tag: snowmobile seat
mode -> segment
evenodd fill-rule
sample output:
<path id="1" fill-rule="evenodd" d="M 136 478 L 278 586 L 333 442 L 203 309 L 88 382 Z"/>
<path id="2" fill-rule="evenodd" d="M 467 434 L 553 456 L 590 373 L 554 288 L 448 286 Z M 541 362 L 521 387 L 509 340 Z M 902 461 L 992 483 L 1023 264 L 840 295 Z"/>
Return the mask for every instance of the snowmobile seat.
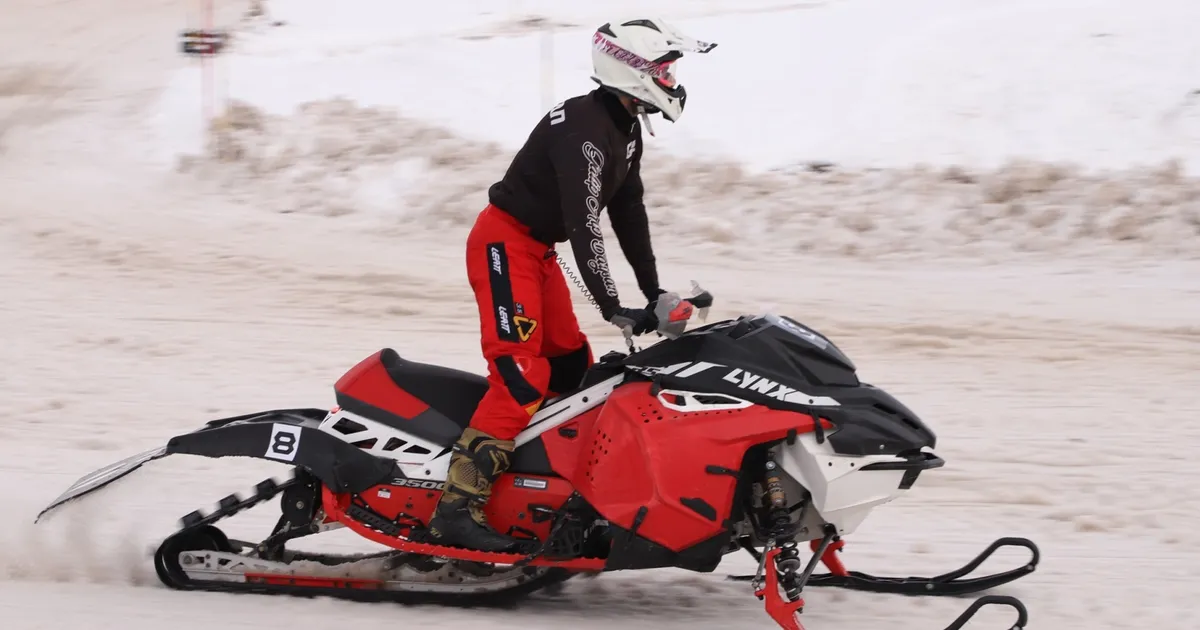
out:
<path id="1" fill-rule="evenodd" d="M 395 384 L 424 402 L 463 429 L 467 427 L 474 412 L 488 389 L 486 378 L 477 374 L 437 365 L 417 362 L 404 359 L 394 350 L 388 348 L 381 350 L 380 361 Z"/>
<path id="2" fill-rule="evenodd" d="M 465 371 L 407 360 L 391 349 L 382 349 L 379 359 L 395 384 L 423 401 L 446 418 L 465 429 L 488 388 L 486 377 Z M 517 473 L 557 476 L 551 468 L 543 441 L 540 437 L 514 450 L 511 472 Z M 453 439 L 445 440 L 444 446 L 449 447 L 459 436 L 455 435 Z M 403 430 L 412 426 L 401 426 Z"/>

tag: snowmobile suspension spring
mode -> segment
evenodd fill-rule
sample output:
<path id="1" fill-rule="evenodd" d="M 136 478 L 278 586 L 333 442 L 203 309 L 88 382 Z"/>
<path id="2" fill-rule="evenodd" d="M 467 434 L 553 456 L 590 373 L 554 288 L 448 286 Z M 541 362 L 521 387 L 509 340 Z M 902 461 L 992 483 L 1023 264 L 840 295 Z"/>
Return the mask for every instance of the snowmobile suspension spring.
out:
<path id="1" fill-rule="evenodd" d="M 792 541 L 781 545 L 780 553 L 776 556 L 775 569 L 779 575 L 779 580 L 784 589 L 789 601 L 796 601 L 800 597 L 803 586 L 803 580 L 797 579 L 801 564 L 796 542 Z"/>
<path id="2" fill-rule="evenodd" d="M 774 528 L 786 527 L 790 520 L 787 495 L 782 484 L 779 466 L 773 459 L 768 458 L 765 464 L 765 470 L 764 485 L 765 489 L 763 502 L 765 507 L 769 507 L 769 519 Z"/>

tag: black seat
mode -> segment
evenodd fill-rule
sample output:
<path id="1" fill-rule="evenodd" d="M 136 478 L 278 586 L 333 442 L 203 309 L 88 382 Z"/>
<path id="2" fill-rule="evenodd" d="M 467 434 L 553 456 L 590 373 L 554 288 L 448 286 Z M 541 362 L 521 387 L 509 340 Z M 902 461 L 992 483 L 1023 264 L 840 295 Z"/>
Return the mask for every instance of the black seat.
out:
<path id="1" fill-rule="evenodd" d="M 402 358 L 392 349 L 386 348 L 381 351 L 380 360 L 391 378 L 398 386 L 421 400 L 463 429 L 467 427 L 474 412 L 488 389 L 486 378 L 477 374 L 436 365 L 410 361 Z"/>
<path id="2" fill-rule="evenodd" d="M 421 431 L 427 434 L 439 434 L 438 444 L 449 448 L 466 427 L 488 388 L 487 379 L 477 374 L 436 365 L 416 362 L 403 359 L 394 350 L 384 348 L 379 357 L 389 375 L 397 385 L 427 404 L 437 413 L 428 418 L 425 413 L 413 420 L 421 423 L 440 424 L 447 419 L 458 425 L 460 431 L 452 437 L 445 437 L 445 431 Z M 511 472 L 549 476 L 556 476 L 550 466 L 543 442 L 540 437 L 514 450 Z M 411 430 L 415 428 L 411 420 L 396 427 Z"/>

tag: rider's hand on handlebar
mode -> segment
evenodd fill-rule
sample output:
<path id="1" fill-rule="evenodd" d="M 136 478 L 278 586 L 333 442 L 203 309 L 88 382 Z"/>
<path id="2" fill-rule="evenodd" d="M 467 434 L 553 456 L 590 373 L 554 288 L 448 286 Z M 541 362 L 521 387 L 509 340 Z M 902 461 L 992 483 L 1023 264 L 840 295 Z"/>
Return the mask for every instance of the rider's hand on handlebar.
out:
<path id="1" fill-rule="evenodd" d="M 656 330 L 659 323 L 653 309 L 636 309 L 621 307 L 607 318 L 610 323 L 622 329 L 629 328 L 633 335 L 642 335 Z"/>
<path id="2" fill-rule="evenodd" d="M 646 309 L 653 312 L 656 308 L 660 296 L 667 293 L 664 289 L 659 288 L 644 292 L 648 300 Z"/>

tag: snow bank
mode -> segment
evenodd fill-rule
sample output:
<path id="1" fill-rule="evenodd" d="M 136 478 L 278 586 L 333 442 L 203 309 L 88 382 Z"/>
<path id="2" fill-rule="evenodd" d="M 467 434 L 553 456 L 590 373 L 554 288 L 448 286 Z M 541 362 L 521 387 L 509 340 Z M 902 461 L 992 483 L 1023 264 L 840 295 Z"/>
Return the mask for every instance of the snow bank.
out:
<path id="1" fill-rule="evenodd" d="M 676 68 L 691 97 L 679 124 L 659 123 L 653 144 L 677 156 L 739 161 L 755 172 L 810 161 L 828 161 L 856 168 L 906 168 L 915 163 L 997 169 L 1014 159 L 1075 163 L 1097 169 L 1151 168 L 1175 157 L 1189 175 L 1200 175 L 1200 39 L 1194 36 L 1200 8 L 1195 0 L 1086 0 L 912 0 L 740 1 L 630 0 L 596 3 L 527 0 L 502 3 L 455 0 L 418 5 L 377 0 L 342 0 L 334 12 L 326 0 L 270 0 L 268 7 L 285 25 L 240 30 L 229 52 L 217 60 L 218 92 L 282 115 L 302 103 L 341 95 L 362 105 L 398 106 L 408 116 L 444 126 L 465 137 L 517 148 L 533 122 L 557 101 L 592 88 L 589 37 L 599 24 L 628 15 L 660 14 L 694 36 L 719 44 L 710 54 L 685 57 Z M 202 143 L 200 69 L 180 71 L 162 99 L 161 134 L 173 153 L 197 151 Z"/>
<path id="2" fill-rule="evenodd" d="M 1076 165 L 1015 161 L 994 169 L 918 166 L 890 169 L 855 169 L 823 164 L 759 173 L 746 170 L 738 162 L 681 158 L 647 144 L 644 171 L 653 223 L 676 241 L 737 246 L 760 242 L 800 252 L 858 257 L 901 256 L 1006 256 L 1016 253 L 1085 255 L 1098 252 L 1157 258 L 1200 259 L 1200 179 L 1186 176 L 1177 160 L 1154 166 L 1091 173 Z M 469 223 L 486 201 L 486 188 L 503 174 L 514 151 L 499 144 L 473 140 L 383 107 L 362 106 L 347 98 L 306 102 L 291 116 L 272 115 L 248 103 L 235 102 L 212 127 L 205 153 L 181 158 L 180 167 L 220 190 L 267 212 L 369 217 L 374 225 L 433 230 Z"/>

